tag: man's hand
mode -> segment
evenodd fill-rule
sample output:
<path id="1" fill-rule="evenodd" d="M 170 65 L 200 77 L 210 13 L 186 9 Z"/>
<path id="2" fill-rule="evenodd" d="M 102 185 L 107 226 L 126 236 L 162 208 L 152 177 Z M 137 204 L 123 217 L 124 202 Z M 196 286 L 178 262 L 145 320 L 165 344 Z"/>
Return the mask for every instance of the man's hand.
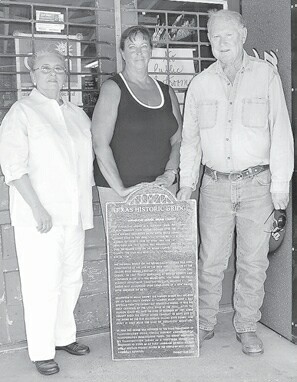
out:
<path id="1" fill-rule="evenodd" d="M 191 195 L 193 191 L 191 187 L 181 187 L 178 193 L 177 194 L 177 199 L 180 200 L 186 200 L 190 199 Z"/>
<path id="2" fill-rule="evenodd" d="M 272 193 L 272 201 L 275 209 L 277 210 L 281 209 L 285 210 L 288 204 L 289 200 L 289 193 Z"/>

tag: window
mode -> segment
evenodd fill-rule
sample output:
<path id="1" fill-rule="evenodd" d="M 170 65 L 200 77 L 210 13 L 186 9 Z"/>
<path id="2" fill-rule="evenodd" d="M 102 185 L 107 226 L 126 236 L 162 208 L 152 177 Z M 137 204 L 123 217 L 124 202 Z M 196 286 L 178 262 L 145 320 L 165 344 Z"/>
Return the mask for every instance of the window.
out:
<path id="1" fill-rule="evenodd" d="M 64 92 L 70 100 L 82 107 L 91 118 L 102 82 L 116 72 L 121 70 L 122 63 L 118 48 L 121 31 L 132 25 L 140 24 L 148 27 L 151 32 L 155 46 L 149 70 L 154 77 L 171 85 L 175 90 L 182 108 L 187 87 L 194 74 L 203 70 L 213 62 L 210 46 L 207 37 L 206 27 L 208 10 L 226 8 L 227 1 L 223 0 L 195 0 L 191 1 L 169 0 L 83 0 L 74 2 L 70 0 L 61 0 L 32 2 L 24 1 L 0 1 L 0 55 L 1 63 L 0 86 L 0 122 L 13 103 L 21 97 L 28 95 L 32 88 L 27 61 L 29 54 L 50 43 L 66 56 L 68 68 L 67 81 Z"/>
<path id="2" fill-rule="evenodd" d="M 68 96 L 69 100 L 84 108 L 90 117 L 98 96 L 100 86 L 105 79 L 116 71 L 116 62 L 114 22 L 104 19 L 103 15 L 111 15 L 114 21 L 113 13 L 109 7 L 104 8 L 98 5 L 98 1 L 79 1 L 73 2 L 66 0 L 59 1 L 53 1 L 49 4 L 25 1 L 20 2 L 2 1 L 0 5 L 0 53 L 1 63 L 0 86 L 0 122 L 15 101 L 21 97 L 28 95 L 33 86 L 30 79 L 27 61 L 29 54 L 49 44 L 54 44 L 57 50 L 64 54 L 67 59 L 68 72 L 66 85 L 63 92 Z M 71 3 L 76 3 L 75 7 Z"/>

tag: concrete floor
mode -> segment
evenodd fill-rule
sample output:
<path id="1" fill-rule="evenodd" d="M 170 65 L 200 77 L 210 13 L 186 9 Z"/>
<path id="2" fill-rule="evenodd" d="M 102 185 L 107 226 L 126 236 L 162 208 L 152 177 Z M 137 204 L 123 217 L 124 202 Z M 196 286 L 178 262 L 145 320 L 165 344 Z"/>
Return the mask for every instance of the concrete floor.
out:
<path id="1" fill-rule="evenodd" d="M 204 342 L 200 358 L 126 361 L 111 361 L 110 338 L 109 333 L 85 337 L 81 341 L 90 346 L 91 354 L 81 357 L 72 356 L 64 352 L 57 352 L 56 361 L 60 364 L 60 373 L 50 376 L 42 376 L 38 374 L 34 366 L 29 360 L 26 349 L 21 349 L 0 353 L 0 382 L 9 382 L 67 381 L 84 382 L 231 382 L 297 382 L 297 346 L 260 324 L 258 329 L 258 333 L 264 342 L 265 350 L 263 356 L 251 357 L 247 356 L 242 353 L 240 344 L 235 338 L 231 321 L 232 317 L 231 313 L 220 313 L 214 339 Z"/>

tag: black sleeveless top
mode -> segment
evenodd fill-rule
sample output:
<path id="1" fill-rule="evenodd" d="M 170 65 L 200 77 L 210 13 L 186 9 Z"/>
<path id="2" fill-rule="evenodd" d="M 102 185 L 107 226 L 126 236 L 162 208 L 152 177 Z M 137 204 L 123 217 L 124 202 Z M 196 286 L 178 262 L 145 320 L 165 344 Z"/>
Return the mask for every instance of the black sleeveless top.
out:
<path id="1" fill-rule="evenodd" d="M 154 107 L 144 105 L 135 97 L 121 76 L 118 74 L 110 79 L 117 83 L 121 90 L 121 94 L 113 137 L 110 144 L 119 173 L 125 187 L 132 186 L 141 182 L 150 182 L 155 180 L 157 176 L 163 174 L 171 152 L 171 146 L 170 139 L 176 132 L 178 128 L 178 124 L 172 110 L 172 105 L 168 86 L 161 82 L 155 81 L 158 85 L 162 99 L 160 106 Z M 103 187 L 109 187 L 109 185 L 103 176 L 95 159 L 94 164 L 94 173 L 96 185 Z"/>

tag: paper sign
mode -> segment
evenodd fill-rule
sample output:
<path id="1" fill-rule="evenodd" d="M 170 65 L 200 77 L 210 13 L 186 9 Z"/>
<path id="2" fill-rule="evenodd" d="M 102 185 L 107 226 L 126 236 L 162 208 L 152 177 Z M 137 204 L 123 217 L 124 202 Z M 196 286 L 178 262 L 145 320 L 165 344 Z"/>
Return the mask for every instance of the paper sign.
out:
<path id="1" fill-rule="evenodd" d="M 42 23 L 36 23 L 36 29 L 39 33 L 40 31 L 45 32 L 54 32 L 59 33 L 64 29 L 65 25 L 63 24 L 53 24 L 52 23 L 56 22 L 63 22 L 64 20 L 64 16 L 63 14 L 59 12 L 43 11 L 36 10 L 36 20 L 39 21 L 48 21 L 53 22 L 51 23 L 52 24 Z"/>
<path id="2" fill-rule="evenodd" d="M 169 85 L 176 89 L 185 89 L 187 88 L 195 73 L 193 58 L 193 48 L 176 48 L 172 49 L 160 48 L 153 48 L 153 56 L 149 63 L 149 72 L 153 72 L 152 77 L 163 82 L 168 84 L 168 77 L 169 79 Z"/>

